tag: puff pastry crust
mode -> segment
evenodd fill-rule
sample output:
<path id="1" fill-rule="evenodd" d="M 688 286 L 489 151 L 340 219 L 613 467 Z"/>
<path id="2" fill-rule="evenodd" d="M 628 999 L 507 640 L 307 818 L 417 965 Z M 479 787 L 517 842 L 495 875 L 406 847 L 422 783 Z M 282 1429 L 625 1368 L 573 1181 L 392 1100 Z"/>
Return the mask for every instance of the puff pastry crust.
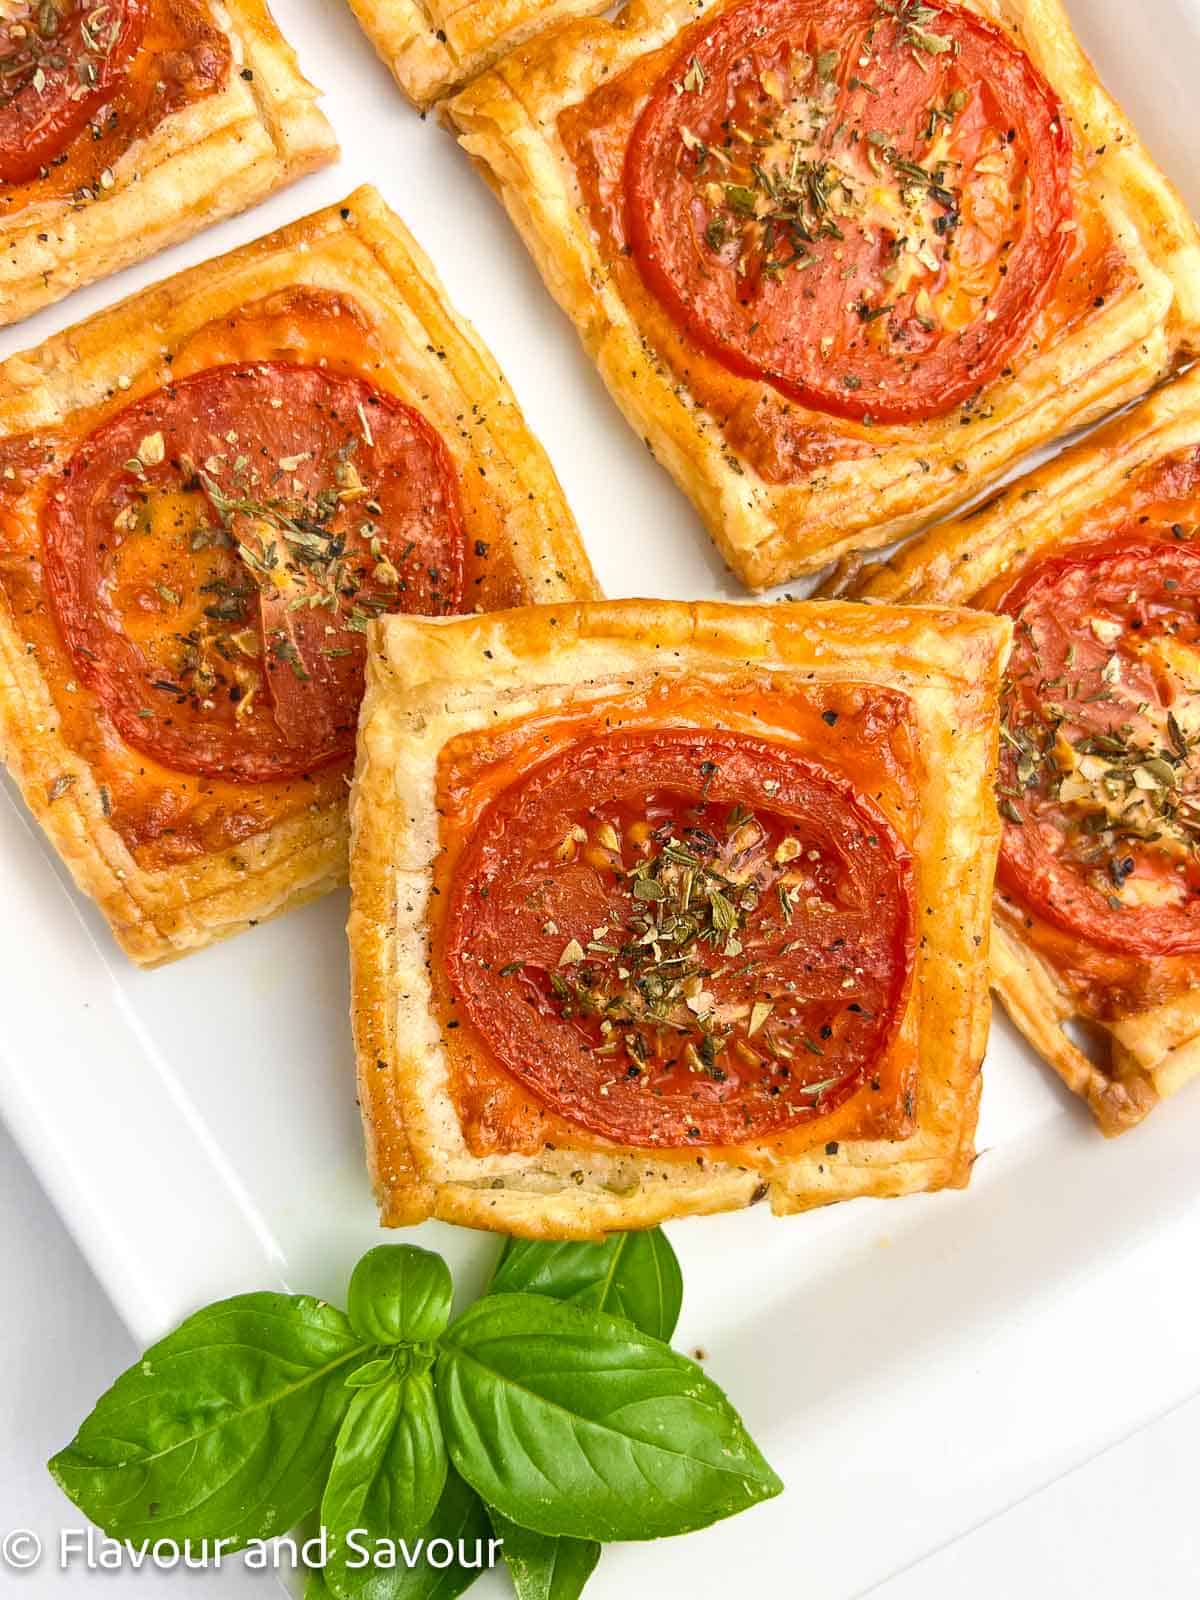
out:
<path id="1" fill-rule="evenodd" d="M 1014 481 L 966 517 L 936 528 L 884 563 L 847 562 L 827 587 L 828 593 L 880 604 L 973 604 L 975 597 L 1015 579 L 1035 558 L 1071 549 L 1112 501 L 1120 503 L 1143 476 L 1165 460 L 1200 449 L 1200 369 L 1192 370 L 1036 472 Z M 1045 952 L 1023 935 L 1019 919 L 1008 917 L 994 925 L 992 941 L 993 986 L 1016 1025 L 1072 1092 L 1085 1100 L 1105 1135 L 1118 1135 L 1138 1123 L 1157 1103 L 1200 1073 L 1200 963 L 1190 958 L 1183 983 L 1164 1001 L 1109 1018 L 1093 1014 Z M 1098 1048 L 1084 1050 L 1075 1024 L 1083 1024 Z"/>
<path id="2" fill-rule="evenodd" d="M 25 187 L 26 204 L 0 210 L 0 325 L 15 322 L 75 290 L 193 235 L 207 225 L 251 207 L 281 187 L 335 159 L 339 149 L 332 129 L 317 104 L 317 92 L 300 72 L 294 52 L 280 33 L 263 0 L 201 0 L 217 30 L 227 37 L 232 63 L 224 82 L 216 90 L 182 106 L 139 135 L 95 184 L 38 199 L 36 182 Z M 90 127 L 77 137 L 91 140 Z"/>
<path id="3" fill-rule="evenodd" d="M 437 429 L 462 479 L 465 535 L 504 567 L 504 603 L 594 596 L 596 586 L 553 470 L 525 426 L 512 392 L 472 329 L 449 308 L 430 262 L 373 189 L 361 188 L 344 201 L 236 251 L 166 281 L 0 365 L 0 751 L 32 811 L 83 891 L 97 902 L 126 952 L 141 965 L 155 965 L 206 945 L 324 892 L 346 877 L 345 773 L 338 769 L 298 800 L 266 807 L 270 825 L 258 829 L 237 821 L 237 807 L 259 800 L 251 783 L 226 796 L 235 816 L 225 847 L 194 850 L 177 861 L 155 856 L 123 834 L 118 788 L 177 797 L 188 781 L 125 746 L 90 691 L 76 683 L 41 587 L 39 499 L 47 487 L 42 448 L 70 450 L 78 438 L 131 402 L 175 379 L 248 353 L 236 339 L 253 337 L 252 357 L 324 360 L 327 350 L 303 346 L 306 295 L 332 305 L 335 360 L 361 339 L 363 376 L 415 407 Z M 249 318 L 251 334 L 233 332 L 239 317 Z"/>
<path id="4" fill-rule="evenodd" d="M 1078 224 L 1102 237 L 1113 280 L 1052 338 L 1034 332 L 975 404 L 927 421 L 869 427 L 791 405 L 788 437 L 816 447 L 785 480 L 769 481 L 726 432 L 723 417 L 760 415 L 780 399 L 768 384 L 724 373 L 720 415 L 697 400 L 679 363 L 662 359 L 589 218 L 587 197 L 564 137 L 561 117 L 721 7 L 722 0 L 632 0 L 615 20 L 579 20 L 561 25 L 508 56 L 444 106 L 444 115 L 496 191 L 630 423 L 697 506 L 725 560 L 749 588 L 759 589 L 814 570 L 848 551 L 888 544 L 974 496 L 1023 453 L 1142 394 L 1196 346 L 1200 317 L 1200 252 L 1194 223 L 1085 58 L 1059 0 L 966 0 L 966 7 L 1003 28 L 1029 53 L 1068 110 L 1078 153 L 1071 188 Z M 687 370 L 713 359 L 689 343 Z"/>
<path id="5" fill-rule="evenodd" d="M 422 109 L 492 65 L 502 54 L 522 44 L 553 23 L 571 16 L 594 14 L 608 8 L 597 0 L 473 0 L 461 5 L 432 0 L 349 0 L 352 9 L 406 97 Z"/>
<path id="6" fill-rule="evenodd" d="M 988 1014 L 986 960 L 988 914 L 998 829 L 989 783 L 995 757 L 998 680 L 1010 633 L 1007 622 L 971 613 L 816 605 L 766 608 L 628 600 L 430 621 L 393 617 L 373 627 L 351 810 L 352 843 L 350 940 L 359 1089 L 371 1172 L 385 1225 L 404 1225 L 430 1217 L 533 1237 L 590 1237 L 682 1215 L 742 1207 L 766 1197 L 780 1215 L 860 1195 L 888 1196 L 967 1183 Z M 436 810 L 440 765 L 465 737 L 523 726 L 530 718 L 602 715 L 606 729 L 630 718 L 671 716 L 652 697 L 703 682 L 723 709 L 698 726 L 739 727 L 736 686 L 749 680 L 766 689 L 760 708 L 832 685 L 885 686 L 906 696 L 915 745 L 909 846 L 917 869 L 918 949 L 901 1032 L 915 1054 L 915 1085 L 890 1136 L 831 1135 L 819 1117 L 808 1137 L 722 1150 L 648 1150 L 562 1132 L 532 1155 L 504 1148 L 473 1154 L 448 1066 L 447 1041 L 430 967 L 436 861 L 449 842 Z M 765 711 L 754 713 L 755 732 L 789 741 Z"/>

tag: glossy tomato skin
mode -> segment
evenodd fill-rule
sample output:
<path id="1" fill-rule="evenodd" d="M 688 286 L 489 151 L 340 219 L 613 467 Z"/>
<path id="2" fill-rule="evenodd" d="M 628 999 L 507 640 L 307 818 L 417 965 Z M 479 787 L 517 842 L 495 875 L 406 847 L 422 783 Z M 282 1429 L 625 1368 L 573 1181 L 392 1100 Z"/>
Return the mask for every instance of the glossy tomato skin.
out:
<path id="1" fill-rule="evenodd" d="M 463 597 L 463 537 L 455 469 L 443 442 L 419 413 L 361 379 L 282 361 L 209 368 L 136 402 L 98 427 L 77 449 L 46 509 L 43 539 L 46 584 L 56 621 L 79 676 L 98 697 L 125 742 L 174 770 L 251 785 L 302 776 L 351 755 L 362 685 L 365 627 L 370 618 L 387 610 L 454 611 Z"/>
<path id="2" fill-rule="evenodd" d="M 1192 651 L 1200 652 L 1200 551 L 1170 536 L 1154 538 L 1135 525 L 1033 564 L 995 604 L 1017 622 L 1006 687 L 999 783 L 1005 825 L 997 880 L 1008 896 L 1046 923 L 1101 951 L 1148 960 L 1200 952 L 1200 819 L 1195 734 L 1183 705 L 1196 682 L 1186 677 Z M 1184 677 L 1170 666 L 1171 658 L 1182 659 Z"/>
<path id="3" fill-rule="evenodd" d="M 0 183 L 25 184 L 50 167 L 117 89 L 142 43 L 151 0 L 109 0 L 100 8 L 89 0 L 74 0 L 50 32 L 40 20 L 44 8 L 32 4 L 28 16 L 0 27 L 0 59 L 26 63 L 16 80 L 20 85 L 0 107 Z"/>
<path id="4" fill-rule="evenodd" d="M 664 1149 L 745 1144 L 788 1133 L 837 1109 L 860 1090 L 890 1048 L 905 1010 L 914 955 L 911 859 L 887 821 L 841 777 L 783 745 L 743 735 L 665 728 L 585 738 L 549 757 L 491 801 L 471 835 L 450 885 L 441 949 L 453 1005 L 484 1050 L 552 1113 L 620 1144 Z M 656 919 L 657 935 L 647 937 L 646 916 Z"/>
<path id="5" fill-rule="evenodd" d="M 853 420 L 904 423 L 938 416 L 969 400 L 1000 373 L 1050 296 L 1070 249 L 1072 140 L 1061 104 L 1029 60 L 1000 29 L 953 3 L 939 3 L 922 31 L 936 34 L 938 54 L 914 47 L 905 25 L 873 0 L 743 0 L 692 34 L 644 108 L 630 140 L 625 161 L 625 203 L 634 258 L 645 282 L 694 342 L 732 371 L 762 380 L 814 410 Z M 968 225 L 962 192 L 949 193 L 954 165 L 936 167 L 930 152 L 949 125 L 976 155 L 988 133 L 1010 167 L 1010 234 L 997 257 L 995 284 L 967 326 L 934 327 L 913 292 L 886 304 L 897 253 L 908 244 L 905 219 L 870 228 L 803 196 L 807 181 L 829 184 L 842 165 L 871 187 L 876 170 L 898 185 L 913 179 L 919 191 L 939 197 L 928 248 L 949 253 Z M 737 165 L 742 124 L 770 147 L 781 119 L 763 84 L 787 81 L 799 61 L 821 65 L 835 60 L 816 92 L 828 98 L 811 138 L 793 141 L 802 176 L 788 188 L 780 165 L 749 178 Z M 753 211 L 759 258 L 724 237 L 727 224 L 738 233 Z M 795 232 L 785 231 L 797 205 L 810 208 Z"/>

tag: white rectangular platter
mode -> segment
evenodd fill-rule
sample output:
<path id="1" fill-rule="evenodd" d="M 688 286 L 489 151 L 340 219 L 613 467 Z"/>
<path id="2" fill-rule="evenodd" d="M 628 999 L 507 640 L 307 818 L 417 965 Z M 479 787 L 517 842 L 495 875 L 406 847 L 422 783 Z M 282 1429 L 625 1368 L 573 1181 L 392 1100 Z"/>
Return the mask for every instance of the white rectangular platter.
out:
<path id="1" fill-rule="evenodd" d="M 1200 1086 L 1119 1142 L 1108 1145 L 998 1018 L 988 1056 L 979 1161 L 968 1193 L 850 1205 L 780 1223 L 760 1211 L 674 1227 L 688 1287 L 679 1338 L 729 1390 L 788 1487 L 782 1499 L 691 1539 L 608 1551 L 588 1595 L 725 1596 L 733 1582 L 747 1595 L 842 1599 L 860 1593 L 1122 1437 L 1198 1389 L 1195 1329 L 1200 1323 Z M 114 948 L 99 918 L 73 892 L 9 787 L 0 789 L 0 1109 L 134 1333 L 147 1341 L 206 1299 L 275 1284 L 336 1296 L 356 1255 L 379 1238 L 362 1158 L 348 1031 L 343 895 L 155 974 L 135 973 Z M 344 143 L 343 162 L 260 208 L 0 336 L 5 355 L 156 279 L 375 181 L 434 258 L 452 298 L 490 343 L 559 472 L 609 594 L 737 597 L 692 512 L 617 415 L 489 193 L 447 136 L 404 104 L 340 0 L 273 0 Z M 1200 208 L 1199 0 L 1073 0 L 1083 39 L 1161 161 Z M 465 1292 L 480 1284 L 497 1248 L 488 1238 L 433 1224 L 416 1236 L 449 1254 Z M 504 1593 L 499 1577 L 481 1583 L 480 1595 Z"/>

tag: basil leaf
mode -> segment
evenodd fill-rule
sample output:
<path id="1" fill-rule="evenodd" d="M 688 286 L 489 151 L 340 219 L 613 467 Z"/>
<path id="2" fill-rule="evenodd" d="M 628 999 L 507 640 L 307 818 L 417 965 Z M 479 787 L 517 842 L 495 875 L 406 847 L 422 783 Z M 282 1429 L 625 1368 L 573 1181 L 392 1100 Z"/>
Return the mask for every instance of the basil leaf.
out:
<path id="1" fill-rule="evenodd" d="M 390 1513 L 385 1525 L 394 1536 L 415 1536 L 433 1515 L 445 1486 L 449 1462 L 443 1438 L 431 1371 L 407 1377 L 404 1383 L 403 1409 L 389 1449 L 389 1471 L 392 1483 Z"/>
<path id="2" fill-rule="evenodd" d="M 353 1553 L 345 1539 L 350 1530 L 365 1530 L 370 1537 L 414 1540 L 434 1513 L 445 1485 L 448 1464 L 429 1371 L 356 1393 L 338 1436 L 334 1461 L 321 1506 L 321 1520 L 331 1544 L 325 1580 L 338 1600 L 352 1600 L 362 1591 L 365 1572 L 346 1566 Z"/>
<path id="3" fill-rule="evenodd" d="M 465 1312 L 444 1334 L 436 1372 L 439 1409 L 452 1463 L 486 1501 L 510 1519 L 545 1534 L 597 1540 L 638 1540 L 692 1531 L 778 1494 L 782 1487 L 722 1392 L 695 1364 L 621 1319 L 532 1294 L 487 1296 Z"/>
<path id="4" fill-rule="evenodd" d="M 370 1553 L 394 1564 L 368 1564 L 345 1575 L 357 1584 L 356 1589 L 334 1590 L 332 1561 L 327 1568 L 323 1587 L 315 1589 L 305 1600 L 322 1600 L 348 1592 L 357 1600 L 456 1600 L 489 1568 L 492 1534 L 486 1511 L 477 1495 L 452 1468 L 447 1471 L 445 1485 L 433 1515 L 414 1539 L 407 1541 L 407 1555 L 413 1559 L 411 1567 L 406 1560 L 406 1549 L 388 1529 L 374 1528 L 356 1537 L 353 1558 L 357 1563 Z M 447 1541 L 454 1549 L 456 1559 L 446 1567 L 430 1565 L 425 1553 L 437 1541 Z M 435 1559 L 442 1561 L 446 1550 L 438 1548 Z M 466 1565 L 456 1558 L 463 1555 Z"/>
<path id="5" fill-rule="evenodd" d="M 522 1528 L 493 1509 L 489 1512 L 495 1533 L 503 1542 L 503 1552 L 518 1600 L 578 1600 L 600 1557 L 601 1547 L 597 1542 L 565 1538 L 554 1538 Z"/>
<path id="6" fill-rule="evenodd" d="M 317 1506 L 332 1458 L 335 1438 L 352 1397 L 343 1380 L 365 1351 L 344 1315 L 320 1300 L 261 1292 L 219 1302 L 197 1313 L 152 1348 L 103 1395 L 70 1444 L 50 1461 L 49 1470 L 70 1500 L 106 1533 L 118 1539 L 226 1540 L 230 1549 L 284 1532 Z"/>
<path id="7" fill-rule="evenodd" d="M 385 1344 L 426 1342 L 438 1338 L 449 1320 L 453 1292 L 451 1276 L 445 1261 L 433 1252 L 411 1245 L 383 1245 L 370 1250 L 356 1265 L 348 1288 L 348 1314 L 351 1325 L 368 1343 Z"/>
<path id="8" fill-rule="evenodd" d="M 321 1502 L 320 1515 L 322 1525 L 332 1533 L 359 1525 L 364 1507 L 381 1474 L 402 1405 L 402 1383 L 398 1379 L 355 1393 L 337 1437 L 333 1463 Z M 381 1525 L 386 1532 L 386 1517 Z"/>
<path id="9" fill-rule="evenodd" d="M 669 1341 L 675 1329 L 682 1301 L 682 1276 L 676 1255 L 661 1228 L 613 1235 L 601 1242 L 548 1242 L 507 1239 L 495 1270 L 488 1293 L 533 1292 L 622 1316 L 653 1337 Z"/>
<path id="10" fill-rule="evenodd" d="M 371 1359 L 353 1371 L 345 1380 L 346 1386 L 352 1389 L 365 1389 L 390 1380 L 398 1374 L 393 1356 L 390 1352 L 387 1356 Z"/>

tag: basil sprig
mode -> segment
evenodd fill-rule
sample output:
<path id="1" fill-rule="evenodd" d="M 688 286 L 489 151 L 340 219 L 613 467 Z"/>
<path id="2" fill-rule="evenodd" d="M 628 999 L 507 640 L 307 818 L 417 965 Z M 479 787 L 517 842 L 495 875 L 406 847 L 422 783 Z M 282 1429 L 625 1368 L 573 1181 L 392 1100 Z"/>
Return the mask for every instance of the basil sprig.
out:
<path id="1" fill-rule="evenodd" d="M 359 1262 L 349 1284 L 347 1314 L 311 1298 L 268 1293 L 235 1297 L 196 1313 L 119 1378 L 49 1468 L 70 1499 L 112 1538 L 224 1541 L 227 1550 L 282 1533 L 319 1508 L 328 1562 L 307 1592 L 340 1600 L 453 1600 L 479 1576 L 479 1567 L 365 1563 L 361 1552 L 389 1544 L 501 1540 L 519 1600 L 577 1600 L 599 1558 L 601 1541 L 653 1539 L 701 1528 L 779 1493 L 782 1487 L 723 1393 L 695 1364 L 668 1347 L 682 1297 L 678 1264 L 665 1237 L 657 1230 L 591 1244 L 506 1243 L 487 1295 L 451 1323 L 452 1281 L 442 1258 L 412 1245 L 377 1246 Z"/>

